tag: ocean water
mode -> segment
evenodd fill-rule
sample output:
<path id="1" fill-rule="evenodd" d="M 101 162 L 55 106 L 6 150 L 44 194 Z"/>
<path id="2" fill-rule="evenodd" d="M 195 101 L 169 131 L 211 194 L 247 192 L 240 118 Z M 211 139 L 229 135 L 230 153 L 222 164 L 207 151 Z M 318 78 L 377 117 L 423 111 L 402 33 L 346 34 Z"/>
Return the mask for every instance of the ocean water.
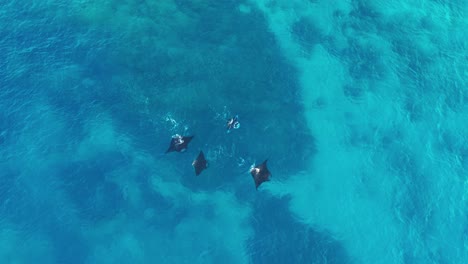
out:
<path id="1" fill-rule="evenodd" d="M 467 1 L 419 0 L 244 0 L 209 1 L 205 0 L 111 0 L 101 1 L 79 0 L 3 0 L 0 5 L 0 263 L 355 263 L 456 264 L 468 263 L 468 7 Z M 267 159 L 272 178 L 256 190 L 248 168 Z M 164 153 L 173 134 L 195 135 L 185 153 Z M 197 177 L 191 164 L 201 149 L 211 165 Z M 241 128 L 226 134 L 225 119 L 238 114 Z"/>

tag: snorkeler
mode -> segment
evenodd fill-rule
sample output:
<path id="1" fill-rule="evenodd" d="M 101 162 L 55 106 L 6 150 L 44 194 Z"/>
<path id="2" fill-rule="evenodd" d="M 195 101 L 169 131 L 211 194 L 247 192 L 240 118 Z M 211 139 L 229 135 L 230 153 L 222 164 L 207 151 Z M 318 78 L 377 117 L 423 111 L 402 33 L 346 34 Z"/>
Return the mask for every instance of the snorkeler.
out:
<path id="1" fill-rule="evenodd" d="M 229 120 L 228 119 L 227 126 L 227 133 L 229 133 L 231 129 L 238 129 L 240 126 L 240 124 L 238 120 L 238 115 L 237 115 L 234 117 Z"/>

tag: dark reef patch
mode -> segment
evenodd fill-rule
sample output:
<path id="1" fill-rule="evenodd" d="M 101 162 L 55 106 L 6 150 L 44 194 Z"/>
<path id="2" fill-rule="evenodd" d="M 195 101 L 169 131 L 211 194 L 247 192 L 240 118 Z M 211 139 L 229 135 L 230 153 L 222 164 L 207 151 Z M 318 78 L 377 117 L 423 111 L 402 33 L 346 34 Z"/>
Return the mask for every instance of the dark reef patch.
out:
<path id="1" fill-rule="evenodd" d="M 300 224 L 292 217 L 288 208 L 288 199 L 284 198 L 280 199 L 265 198 L 260 196 L 255 202 L 253 222 L 252 223 L 255 229 L 255 235 L 248 243 L 248 250 L 252 257 L 252 263 L 289 263 L 293 264 L 306 263 L 314 263 L 320 260 L 320 263 L 349 264 L 353 262 L 342 245 L 328 234 L 316 231 L 309 227 Z"/>
<path id="2" fill-rule="evenodd" d="M 307 53 L 310 53 L 315 45 L 322 42 L 325 37 L 318 27 L 315 26 L 312 21 L 306 17 L 302 17 L 292 25 L 291 32 L 296 40 Z"/>
<path id="3" fill-rule="evenodd" d="M 77 208 L 81 216 L 85 219 L 96 221 L 110 218 L 123 209 L 125 204 L 122 191 L 118 185 L 107 178 L 112 171 L 126 165 L 128 161 L 121 153 L 103 153 L 88 160 L 78 162 L 74 162 L 65 167 L 61 172 L 64 189 L 73 203 Z"/>

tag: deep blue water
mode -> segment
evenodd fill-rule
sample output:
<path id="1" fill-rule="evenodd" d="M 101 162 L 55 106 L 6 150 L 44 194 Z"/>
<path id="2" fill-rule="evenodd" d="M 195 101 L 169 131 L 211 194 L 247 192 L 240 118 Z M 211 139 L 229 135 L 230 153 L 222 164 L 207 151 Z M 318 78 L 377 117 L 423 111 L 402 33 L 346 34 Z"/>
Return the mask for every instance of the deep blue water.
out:
<path id="1" fill-rule="evenodd" d="M 9 1 L 0 4 L 0 263 L 468 263 L 468 74 L 467 53 L 468 26 L 465 1 L 284 1 L 262 0 L 238 1 L 153 1 Z M 273 178 L 256 190 L 248 169 L 266 159 Z M 164 153 L 173 134 L 196 135 L 185 153 Z M 191 163 L 200 150 L 204 151 L 211 166 L 196 177 Z M 239 114 L 241 127 L 227 134 L 225 127 L 226 118 Z"/>

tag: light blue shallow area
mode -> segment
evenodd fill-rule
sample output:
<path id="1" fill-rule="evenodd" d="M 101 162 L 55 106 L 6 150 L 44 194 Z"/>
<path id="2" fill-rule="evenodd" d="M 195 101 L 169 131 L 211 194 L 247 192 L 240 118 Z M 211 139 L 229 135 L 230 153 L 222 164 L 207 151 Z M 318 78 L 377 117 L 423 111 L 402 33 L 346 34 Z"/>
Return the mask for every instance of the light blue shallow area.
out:
<path id="1" fill-rule="evenodd" d="M 232 0 L 220 1 L 194 0 L 23 1 L 11 0 L 0 5 L 0 263 L 419 263 L 468 263 L 468 26 L 466 1 L 317 1 Z M 272 178 L 256 190 L 248 168 L 267 159 Z M 165 153 L 173 134 L 195 135 L 185 153 Z M 191 163 L 202 149 L 209 162 L 209 168 L 196 177 Z M 226 119 L 238 114 L 241 127 L 226 134 Z"/>

